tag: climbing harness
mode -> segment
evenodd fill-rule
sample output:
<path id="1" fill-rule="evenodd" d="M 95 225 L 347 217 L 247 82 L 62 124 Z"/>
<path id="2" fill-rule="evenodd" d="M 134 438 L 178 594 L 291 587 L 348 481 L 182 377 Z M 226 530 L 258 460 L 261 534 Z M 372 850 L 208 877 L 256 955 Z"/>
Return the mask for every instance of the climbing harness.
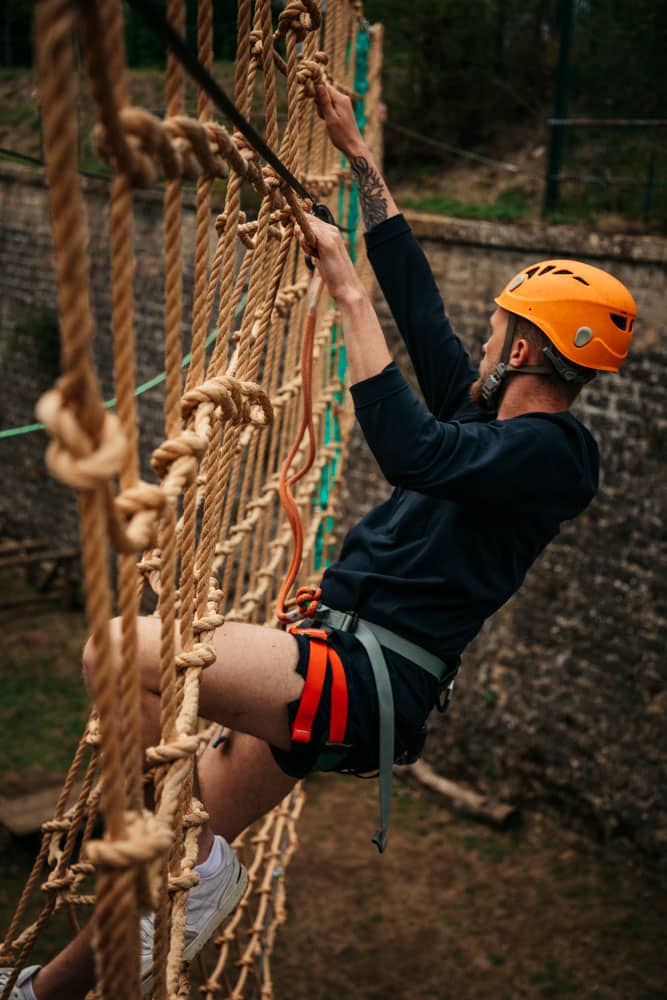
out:
<path id="1" fill-rule="evenodd" d="M 291 738 L 294 742 L 310 743 L 312 736 L 312 727 L 323 692 L 327 669 L 331 670 L 331 705 L 328 740 L 314 764 L 314 770 L 332 770 L 340 763 L 351 747 L 344 742 L 348 711 L 348 691 L 344 668 L 337 652 L 327 645 L 328 633 L 326 629 L 292 626 L 287 630 L 292 634 L 304 635 L 311 638 L 306 679 L 297 714 L 292 727 Z"/>
<path id="2" fill-rule="evenodd" d="M 379 777 L 380 827 L 372 839 L 381 854 L 387 847 L 387 835 L 391 806 L 391 788 L 392 766 L 395 761 L 394 704 L 391 683 L 383 649 L 388 649 L 400 655 L 435 677 L 445 697 L 441 704 L 443 709 L 447 707 L 459 667 L 459 659 L 443 660 L 414 643 L 384 627 L 363 619 L 353 612 L 344 612 L 333 609 L 319 602 L 314 607 L 312 599 L 308 606 L 309 617 L 296 631 L 304 630 L 307 635 L 313 626 L 318 631 L 320 626 L 330 629 L 352 633 L 363 646 L 368 656 L 376 686 L 380 716 L 379 739 Z M 302 607 L 306 606 L 308 595 L 307 587 L 300 591 Z"/>

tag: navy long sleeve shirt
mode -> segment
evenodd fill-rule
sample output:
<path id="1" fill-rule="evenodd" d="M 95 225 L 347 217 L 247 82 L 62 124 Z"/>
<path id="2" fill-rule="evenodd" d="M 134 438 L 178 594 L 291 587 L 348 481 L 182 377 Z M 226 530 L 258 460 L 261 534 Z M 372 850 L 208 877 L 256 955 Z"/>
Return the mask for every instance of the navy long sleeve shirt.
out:
<path id="1" fill-rule="evenodd" d="M 347 534 L 339 560 L 325 572 L 322 583 L 323 601 L 331 607 L 358 612 L 360 617 L 389 628 L 443 658 L 459 655 L 489 617 L 519 588 L 530 565 L 559 531 L 560 523 L 579 514 L 594 497 L 598 479 L 598 451 L 592 435 L 569 412 L 524 414 L 508 420 L 494 419 L 471 402 L 470 385 L 478 375 L 459 339 L 454 335 L 426 258 L 403 217 L 397 215 L 374 228 L 366 237 L 369 258 L 411 357 L 426 405 L 417 397 L 395 364 L 351 387 L 356 414 L 365 437 L 385 477 L 395 488 L 390 499 L 370 512 Z"/>

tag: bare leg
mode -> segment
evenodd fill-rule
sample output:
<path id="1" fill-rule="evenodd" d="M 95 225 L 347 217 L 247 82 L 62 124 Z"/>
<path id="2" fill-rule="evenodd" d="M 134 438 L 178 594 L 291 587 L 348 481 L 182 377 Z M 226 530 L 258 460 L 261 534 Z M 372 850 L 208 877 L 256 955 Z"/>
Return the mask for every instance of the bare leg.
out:
<path id="1" fill-rule="evenodd" d="M 94 918 L 88 923 L 70 943 L 36 974 L 32 981 L 33 989 L 38 1000 L 82 1000 L 94 986 L 96 980 L 93 942 L 94 932 Z"/>
<path id="2" fill-rule="evenodd" d="M 232 736 L 230 746 L 223 751 L 209 747 L 200 759 L 198 767 L 199 784 L 203 800 L 206 804 L 210 825 L 216 834 L 221 834 L 230 842 L 252 823 L 264 815 L 287 795 L 294 786 L 295 780 L 284 773 L 275 762 L 266 743 L 246 734 L 234 732 Z"/>
<path id="3" fill-rule="evenodd" d="M 228 726 L 234 730 L 251 734 L 285 749 L 290 745 L 287 704 L 300 696 L 304 681 L 295 671 L 298 653 L 296 639 L 287 633 L 257 625 L 229 623 L 216 630 L 213 643 L 218 658 L 202 674 L 200 697 L 200 714 L 205 718 Z M 157 694 L 159 690 L 160 623 L 156 617 L 139 619 L 139 659 L 142 669 L 142 683 L 146 690 Z"/>
<path id="4" fill-rule="evenodd" d="M 216 661 L 203 672 L 200 695 L 201 716 L 234 729 L 231 746 L 223 751 L 209 747 L 200 759 L 197 770 L 199 788 L 213 831 L 231 841 L 247 827 L 279 803 L 295 784 L 295 780 L 284 773 L 275 762 L 267 742 L 287 749 L 290 744 L 287 704 L 301 694 L 303 680 L 296 672 L 297 648 L 295 639 L 286 633 L 260 626 L 230 623 L 215 632 Z M 151 699 L 159 686 L 159 621 L 153 618 L 140 620 L 140 661 L 143 666 L 145 708 L 144 719 L 150 719 L 151 711 L 156 711 Z M 159 722 L 157 716 L 144 734 L 158 740 Z M 206 833 L 212 840 L 212 833 L 205 828 L 202 839 Z"/>
<path id="5" fill-rule="evenodd" d="M 209 825 L 202 830 L 198 862 L 208 856 L 214 831 L 232 840 L 248 825 L 281 801 L 296 783 L 277 766 L 264 740 L 284 748 L 289 747 L 288 702 L 300 696 L 304 680 L 295 672 L 297 649 L 295 640 L 287 634 L 259 626 L 230 623 L 217 631 L 214 642 L 218 659 L 202 673 L 200 711 L 204 717 L 236 729 L 230 749 L 224 752 L 208 748 L 199 765 L 199 790 L 210 816 Z M 95 985 L 92 920 L 74 940 L 32 979 L 37 1000 L 77 1000 Z M 160 624 L 157 618 L 139 619 L 139 662 L 142 672 L 143 745 L 155 745 L 159 740 L 159 670 Z M 94 650 L 89 642 L 84 653 L 84 671 L 89 689 L 94 695 Z M 112 635 L 118 639 L 118 624 L 113 622 Z"/>

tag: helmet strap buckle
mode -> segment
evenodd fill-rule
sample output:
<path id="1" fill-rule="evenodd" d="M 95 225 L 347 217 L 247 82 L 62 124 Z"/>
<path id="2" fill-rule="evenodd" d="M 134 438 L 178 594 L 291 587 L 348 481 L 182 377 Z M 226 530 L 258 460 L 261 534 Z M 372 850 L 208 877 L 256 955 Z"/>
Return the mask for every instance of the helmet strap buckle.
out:
<path id="1" fill-rule="evenodd" d="M 500 404 L 500 395 L 507 376 L 511 370 L 509 362 L 514 335 L 518 317 L 510 311 L 500 360 L 495 369 L 485 380 L 481 388 L 481 399 L 485 408 L 489 410 L 496 410 Z"/>
<path id="2" fill-rule="evenodd" d="M 481 387 L 480 393 L 481 399 L 486 409 L 492 410 L 497 408 L 499 401 L 497 398 L 506 376 L 508 372 L 508 367 L 505 363 L 500 362 L 495 369 L 484 381 Z"/>

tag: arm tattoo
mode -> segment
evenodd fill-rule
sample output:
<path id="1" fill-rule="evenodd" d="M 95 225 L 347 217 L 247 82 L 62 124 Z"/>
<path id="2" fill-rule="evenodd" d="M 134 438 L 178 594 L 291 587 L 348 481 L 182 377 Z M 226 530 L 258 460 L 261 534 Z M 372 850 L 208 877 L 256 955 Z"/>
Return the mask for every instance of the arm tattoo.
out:
<path id="1" fill-rule="evenodd" d="M 378 172 L 371 167 L 364 156 L 352 157 L 350 162 L 353 170 L 356 175 L 359 189 L 362 211 L 367 231 L 369 231 L 387 218 L 387 202 L 384 196 L 384 185 L 381 177 Z"/>

